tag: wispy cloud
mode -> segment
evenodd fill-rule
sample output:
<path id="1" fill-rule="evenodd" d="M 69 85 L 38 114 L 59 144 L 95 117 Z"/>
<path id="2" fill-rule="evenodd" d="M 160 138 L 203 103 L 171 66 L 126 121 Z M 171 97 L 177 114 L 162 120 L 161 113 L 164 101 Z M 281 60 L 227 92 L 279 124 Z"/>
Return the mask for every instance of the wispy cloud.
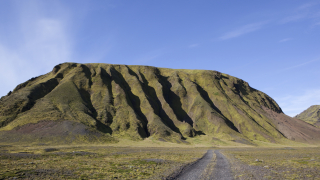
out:
<path id="1" fill-rule="evenodd" d="M 196 44 L 192 44 L 187 47 L 192 48 L 194 48 L 200 45 L 197 43 Z"/>
<path id="2" fill-rule="evenodd" d="M 288 70 L 297 68 L 303 66 L 305 66 L 306 65 L 320 60 L 320 58 L 319 58 L 309 61 L 299 64 L 285 68 L 280 71 L 282 72 Z"/>
<path id="3" fill-rule="evenodd" d="M 225 40 L 238 37 L 246 34 L 249 33 L 256 31 L 262 28 L 266 23 L 267 22 L 260 22 L 258 23 L 254 23 L 245 25 L 234 30 L 226 33 L 220 37 L 221 40 Z"/>
<path id="4" fill-rule="evenodd" d="M 311 3 L 307 3 L 302 5 L 298 7 L 298 9 L 303 10 L 303 9 L 307 9 L 314 6 L 320 4 L 315 2 L 309 2 Z"/>
<path id="5" fill-rule="evenodd" d="M 290 15 L 280 20 L 279 23 L 283 24 L 300 21 L 308 19 L 315 19 L 320 17 L 320 15 L 319 11 L 317 7 L 320 3 L 310 2 L 312 3 L 307 3 L 302 5 L 295 9 L 292 13 L 292 15 Z"/>
<path id="6" fill-rule="evenodd" d="M 320 22 L 318 22 L 313 25 L 316 26 L 320 25 Z"/>
<path id="7" fill-rule="evenodd" d="M 280 106 L 284 112 L 286 114 L 290 116 L 294 116 L 300 113 L 311 106 L 312 105 L 320 105 L 320 89 L 309 89 L 311 90 L 307 90 L 301 94 L 297 95 L 288 95 L 284 97 L 279 98 L 275 98 Z"/>
<path id="8" fill-rule="evenodd" d="M 297 14 L 295 15 L 290 16 L 283 18 L 280 22 L 281 24 L 285 24 L 286 23 L 298 21 L 303 19 L 307 17 L 307 14 Z"/>
<path id="9" fill-rule="evenodd" d="M 290 66 L 278 69 L 278 70 L 270 72 L 271 73 L 267 73 L 261 76 L 260 77 L 260 78 L 270 76 L 271 74 L 274 75 L 283 73 L 289 70 L 290 70 L 304 66 L 315 62 L 320 61 L 320 58 L 318 58 L 302 63 Z"/>
<path id="10" fill-rule="evenodd" d="M 245 64 L 241 63 L 244 65 L 236 65 L 236 64 L 232 67 L 227 69 L 227 71 L 231 72 L 233 71 L 242 70 L 246 71 L 248 70 L 247 67 L 250 67 L 254 64 L 258 62 L 258 60 L 254 60 L 256 61 L 252 61 L 248 63 Z"/>
<path id="11" fill-rule="evenodd" d="M 313 13 L 309 16 L 312 18 L 319 18 L 320 16 L 320 12 L 319 11 L 314 13 Z"/>
<path id="12" fill-rule="evenodd" d="M 145 65 L 149 62 L 154 60 L 155 59 L 156 59 L 162 55 L 165 54 L 165 49 L 163 48 L 159 48 L 161 49 L 157 49 L 146 53 L 142 55 L 133 62 L 138 63 L 143 63 L 139 65 Z"/>
<path id="13" fill-rule="evenodd" d="M 20 15 L 17 27 L 19 27 L 14 34 L 18 36 L 9 36 L 8 39 L 18 43 L 13 45 L 9 45 L 5 42 L 0 42 L 0 64 L 1 62 L 0 79 L 1 83 L 6 85 L 0 90 L 0 96 L 5 95 L 8 91 L 13 89 L 16 85 L 25 81 L 33 77 L 50 71 L 53 66 L 59 63 L 64 62 L 71 61 L 72 50 L 67 26 L 68 22 L 66 18 L 50 16 L 46 16 L 44 8 L 38 1 L 30 1 L 19 4 L 15 4 L 15 8 L 19 9 Z M 51 6 L 52 10 L 61 11 L 63 8 L 56 4 L 55 6 Z M 10 24 L 5 24 L 5 22 L 0 22 L 2 26 L 10 26 Z M 57 12 L 57 14 L 61 14 L 64 12 Z"/>
<path id="14" fill-rule="evenodd" d="M 286 38 L 281 40 L 278 42 L 280 43 L 286 42 L 292 40 L 292 38 Z"/>

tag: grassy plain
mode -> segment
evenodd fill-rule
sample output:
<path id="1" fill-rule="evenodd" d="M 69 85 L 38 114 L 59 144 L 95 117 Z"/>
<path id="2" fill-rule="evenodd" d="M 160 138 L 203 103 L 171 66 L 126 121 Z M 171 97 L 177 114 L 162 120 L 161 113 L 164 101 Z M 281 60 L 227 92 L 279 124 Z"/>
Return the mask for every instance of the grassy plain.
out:
<path id="1" fill-rule="evenodd" d="M 206 152 L 208 148 L 193 148 L 177 147 L 173 148 L 167 147 L 122 147 L 98 145 L 68 146 L 30 146 L 2 145 L 0 148 L 0 179 L 13 179 L 17 178 L 22 179 L 163 179 L 176 171 L 182 166 L 194 161 L 202 156 Z"/>
<path id="2" fill-rule="evenodd" d="M 0 179 L 100 179 L 164 179 L 178 170 L 182 167 L 200 158 L 210 149 L 214 150 L 219 149 L 229 160 L 235 179 L 320 179 L 320 147 L 303 144 L 286 142 L 288 145 L 270 144 L 254 142 L 260 146 L 243 145 L 230 141 L 222 141 L 210 138 L 206 136 L 202 136 L 187 142 L 190 144 L 181 144 L 159 141 L 149 138 L 142 141 L 121 140 L 119 143 L 109 144 L 56 145 L 42 144 L 0 144 Z M 215 161 L 210 166 L 214 167 Z M 213 140 L 208 141 L 208 138 Z"/>
<path id="3" fill-rule="evenodd" d="M 229 158 L 235 178 L 236 179 L 313 179 L 320 179 L 320 147 L 280 147 L 272 148 L 231 148 L 223 151 L 225 155 Z"/>

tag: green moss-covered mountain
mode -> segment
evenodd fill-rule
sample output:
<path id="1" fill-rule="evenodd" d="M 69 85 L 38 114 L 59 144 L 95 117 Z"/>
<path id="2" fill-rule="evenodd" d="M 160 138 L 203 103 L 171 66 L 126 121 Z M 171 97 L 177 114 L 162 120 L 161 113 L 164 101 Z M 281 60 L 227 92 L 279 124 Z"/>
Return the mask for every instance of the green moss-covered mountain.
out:
<path id="1" fill-rule="evenodd" d="M 140 140 L 150 137 L 160 140 L 181 143 L 186 139 L 201 135 L 210 135 L 215 138 L 250 144 L 252 140 L 271 142 L 279 142 L 283 139 L 287 139 L 305 142 L 314 142 L 320 139 L 320 130 L 300 120 L 292 118 L 283 114 L 281 109 L 275 101 L 267 95 L 250 87 L 246 81 L 215 71 L 201 70 L 181 70 L 151 67 L 147 66 L 135 66 L 104 64 L 88 64 L 64 63 L 54 67 L 52 71 L 46 74 L 32 79 L 19 85 L 11 92 L 0 99 L 0 135 L 1 141 L 59 141 L 67 143 L 81 141 L 96 142 L 115 141 L 121 138 Z"/>
<path id="2" fill-rule="evenodd" d="M 295 118 L 297 118 L 314 125 L 320 127 L 320 105 L 314 105 L 310 107 L 301 113 L 295 116 Z"/>

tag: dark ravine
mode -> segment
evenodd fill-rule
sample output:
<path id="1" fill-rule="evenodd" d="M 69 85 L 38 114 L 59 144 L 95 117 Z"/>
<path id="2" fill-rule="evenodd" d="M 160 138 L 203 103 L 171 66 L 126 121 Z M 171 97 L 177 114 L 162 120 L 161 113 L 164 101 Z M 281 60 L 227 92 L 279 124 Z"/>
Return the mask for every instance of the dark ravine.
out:
<path id="1" fill-rule="evenodd" d="M 108 142 L 123 138 L 135 140 L 141 140 L 150 137 L 164 141 L 179 143 L 185 143 L 187 139 L 202 135 L 209 135 L 216 138 L 247 144 L 254 145 L 256 140 L 266 142 L 279 143 L 287 139 L 307 143 L 316 143 L 320 141 L 320 129 L 297 119 L 286 116 L 274 100 L 262 92 L 250 87 L 248 83 L 242 80 L 217 71 L 201 70 L 183 70 L 160 68 L 145 66 L 135 66 L 104 64 L 87 64 L 66 63 L 55 66 L 51 72 L 32 79 L 17 86 L 13 91 L 0 99 L 0 139 L 6 141 L 16 141 L 24 136 L 23 141 L 30 142 L 48 140 L 60 143 L 59 133 L 52 137 L 45 135 L 53 132 L 56 128 L 62 126 L 67 133 L 62 133 L 63 139 L 70 141 L 97 142 L 95 141 Z M 30 127 L 37 127 L 30 131 Z"/>

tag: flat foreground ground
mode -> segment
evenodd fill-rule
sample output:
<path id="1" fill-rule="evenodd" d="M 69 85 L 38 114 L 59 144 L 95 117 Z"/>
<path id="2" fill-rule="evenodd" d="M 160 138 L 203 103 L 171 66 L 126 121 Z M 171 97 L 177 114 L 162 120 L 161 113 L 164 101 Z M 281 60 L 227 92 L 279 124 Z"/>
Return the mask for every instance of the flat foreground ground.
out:
<path id="1" fill-rule="evenodd" d="M 56 146 L 52 147 L 44 146 L 31 147 L 15 146 L 0 146 L 0 179 L 90 179 L 164 179 L 177 171 L 182 167 L 199 159 L 206 153 L 208 148 L 175 148 L 121 147 L 99 146 Z"/>
<path id="2" fill-rule="evenodd" d="M 166 147 L 121 147 L 99 146 L 21 146 L 0 145 L 0 179 L 320 179 L 320 147 L 296 148 L 285 147 L 281 148 L 191 148 L 174 147 L 170 148 Z"/>
<path id="3" fill-rule="evenodd" d="M 301 179 L 320 180 L 320 148 L 318 147 L 299 148 L 295 147 L 286 147 L 282 148 L 237 148 L 224 150 L 223 152 L 229 160 L 235 179 Z"/>

